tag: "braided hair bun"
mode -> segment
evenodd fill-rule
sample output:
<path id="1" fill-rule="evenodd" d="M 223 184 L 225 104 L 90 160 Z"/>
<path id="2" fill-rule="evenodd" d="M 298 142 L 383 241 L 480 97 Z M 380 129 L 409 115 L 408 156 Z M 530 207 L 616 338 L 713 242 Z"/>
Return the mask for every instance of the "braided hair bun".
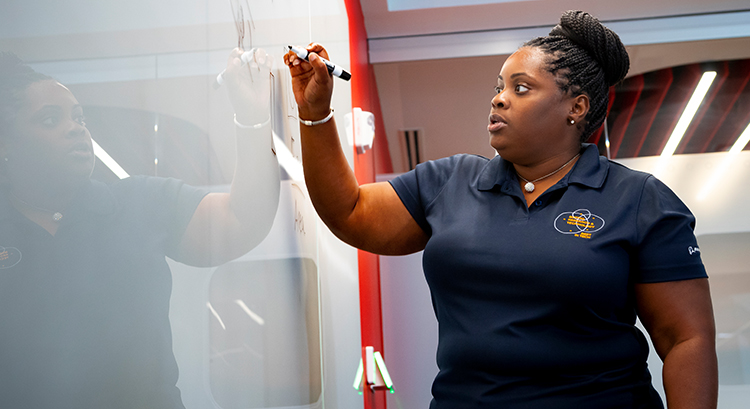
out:
<path id="1" fill-rule="evenodd" d="M 6 130 L 9 122 L 20 106 L 22 99 L 22 95 L 28 86 L 35 82 L 53 79 L 48 76 L 35 71 L 14 54 L 9 52 L 0 52 L 0 137 L 4 136 Z"/>
<path id="2" fill-rule="evenodd" d="M 584 94 L 589 97 L 590 108 L 585 118 L 585 125 L 581 131 L 581 141 L 585 142 L 590 136 L 600 128 L 607 114 L 608 98 L 608 87 L 615 85 L 624 79 L 629 69 L 629 58 L 624 46 L 616 33 L 602 25 L 599 20 L 587 13 L 580 11 L 567 11 L 562 16 L 559 24 L 553 28 L 548 36 L 535 38 L 524 44 L 523 47 L 536 48 L 547 54 L 546 62 L 548 71 L 557 77 L 558 84 L 562 92 L 576 96 Z"/>
<path id="3" fill-rule="evenodd" d="M 583 11 L 567 11 L 561 16 L 560 23 L 550 31 L 549 36 L 561 36 L 566 37 L 590 54 L 593 58 L 604 70 L 605 78 L 608 86 L 615 85 L 624 79 L 629 69 L 629 57 L 625 48 L 618 35 L 607 27 L 603 26 L 597 18 Z"/>

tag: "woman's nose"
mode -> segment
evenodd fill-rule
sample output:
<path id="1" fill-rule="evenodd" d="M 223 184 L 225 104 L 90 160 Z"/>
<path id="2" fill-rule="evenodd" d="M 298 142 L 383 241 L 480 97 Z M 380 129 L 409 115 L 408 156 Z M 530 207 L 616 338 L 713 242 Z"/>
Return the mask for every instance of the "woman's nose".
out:
<path id="1" fill-rule="evenodd" d="M 74 137 L 81 135 L 86 133 L 87 129 L 84 124 L 76 120 L 71 120 L 70 123 L 70 127 L 68 133 L 69 136 Z"/>
<path id="2" fill-rule="evenodd" d="M 494 96 L 491 100 L 491 104 L 493 108 L 501 108 L 505 107 L 507 102 L 504 98 L 503 96 L 503 92 L 502 91 L 498 93 L 494 95 Z"/>

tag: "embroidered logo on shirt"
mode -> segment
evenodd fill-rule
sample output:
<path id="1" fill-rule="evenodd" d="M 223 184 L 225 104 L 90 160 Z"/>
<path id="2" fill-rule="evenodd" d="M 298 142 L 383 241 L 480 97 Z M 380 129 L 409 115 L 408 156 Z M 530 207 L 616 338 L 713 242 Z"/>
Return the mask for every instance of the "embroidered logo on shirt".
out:
<path id="1" fill-rule="evenodd" d="M 587 239 L 591 239 L 591 234 L 602 229 L 605 223 L 601 217 L 592 213 L 587 209 L 578 209 L 571 212 L 563 212 L 554 220 L 554 226 L 557 231 L 564 234 Z"/>
<path id="2" fill-rule="evenodd" d="M 21 260 L 22 256 L 20 250 L 14 247 L 6 247 L 0 246 L 0 269 L 7 269 L 13 267 L 18 264 Z"/>
<path id="3" fill-rule="evenodd" d="M 689 246 L 688 249 L 689 255 L 692 255 L 696 253 L 700 253 L 700 251 L 699 247 L 697 247 Z"/>

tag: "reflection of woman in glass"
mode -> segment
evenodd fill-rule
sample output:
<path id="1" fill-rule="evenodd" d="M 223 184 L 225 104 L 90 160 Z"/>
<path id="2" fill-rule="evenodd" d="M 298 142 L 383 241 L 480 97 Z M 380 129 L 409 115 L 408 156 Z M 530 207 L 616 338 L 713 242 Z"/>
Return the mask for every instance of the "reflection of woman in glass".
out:
<path id="1" fill-rule="evenodd" d="M 182 408 L 177 382 L 178 370 L 171 348 L 171 334 L 168 316 L 172 277 L 164 256 L 194 266 L 214 266 L 242 255 L 264 239 L 271 227 L 278 202 L 279 186 L 278 164 L 272 149 L 269 98 L 269 65 L 261 50 L 247 67 L 240 62 L 240 50 L 233 50 L 224 76 L 237 119 L 237 166 L 229 193 L 209 193 L 186 185 L 175 179 L 135 176 L 109 186 L 89 179 L 95 160 L 81 106 L 65 86 L 28 68 L 13 55 L 0 54 L 0 267 L 0 408 Z"/>

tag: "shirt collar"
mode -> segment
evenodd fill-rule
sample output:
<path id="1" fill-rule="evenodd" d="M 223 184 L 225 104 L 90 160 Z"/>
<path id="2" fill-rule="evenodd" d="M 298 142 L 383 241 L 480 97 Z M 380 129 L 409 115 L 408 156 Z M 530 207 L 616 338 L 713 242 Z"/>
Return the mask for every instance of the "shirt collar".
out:
<path id="1" fill-rule="evenodd" d="M 82 209 L 84 213 L 92 213 L 102 215 L 112 214 L 115 210 L 115 199 L 108 185 L 96 180 L 91 180 L 89 184 L 84 188 L 78 199 L 74 201 L 73 209 Z"/>
<path id="2" fill-rule="evenodd" d="M 81 191 L 81 195 L 74 201 L 69 212 L 75 214 L 80 214 L 84 216 L 88 213 L 103 215 L 112 214 L 115 210 L 115 199 L 107 185 L 99 181 L 91 180 Z M 0 191 L 0 220 L 10 218 L 15 214 L 19 214 L 10 202 L 8 190 L 3 187 Z"/>
<path id="3" fill-rule="evenodd" d="M 596 145 L 592 144 L 583 144 L 581 151 L 581 156 L 571 171 L 562 181 L 564 185 L 575 183 L 587 186 L 593 188 L 598 188 L 602 186 L 607 175 L 609 167 L 609 161 L 604 157 L 600 156 Z M 488 191 L 493 189 L 497 186 L 502 186 L 509 182 L 517 183 L 517 177 L 511 163 L 498 156 L 496 156 L 488 162 L 480 173 L 477 180 L 477 189 L 481 191 Z"/>

